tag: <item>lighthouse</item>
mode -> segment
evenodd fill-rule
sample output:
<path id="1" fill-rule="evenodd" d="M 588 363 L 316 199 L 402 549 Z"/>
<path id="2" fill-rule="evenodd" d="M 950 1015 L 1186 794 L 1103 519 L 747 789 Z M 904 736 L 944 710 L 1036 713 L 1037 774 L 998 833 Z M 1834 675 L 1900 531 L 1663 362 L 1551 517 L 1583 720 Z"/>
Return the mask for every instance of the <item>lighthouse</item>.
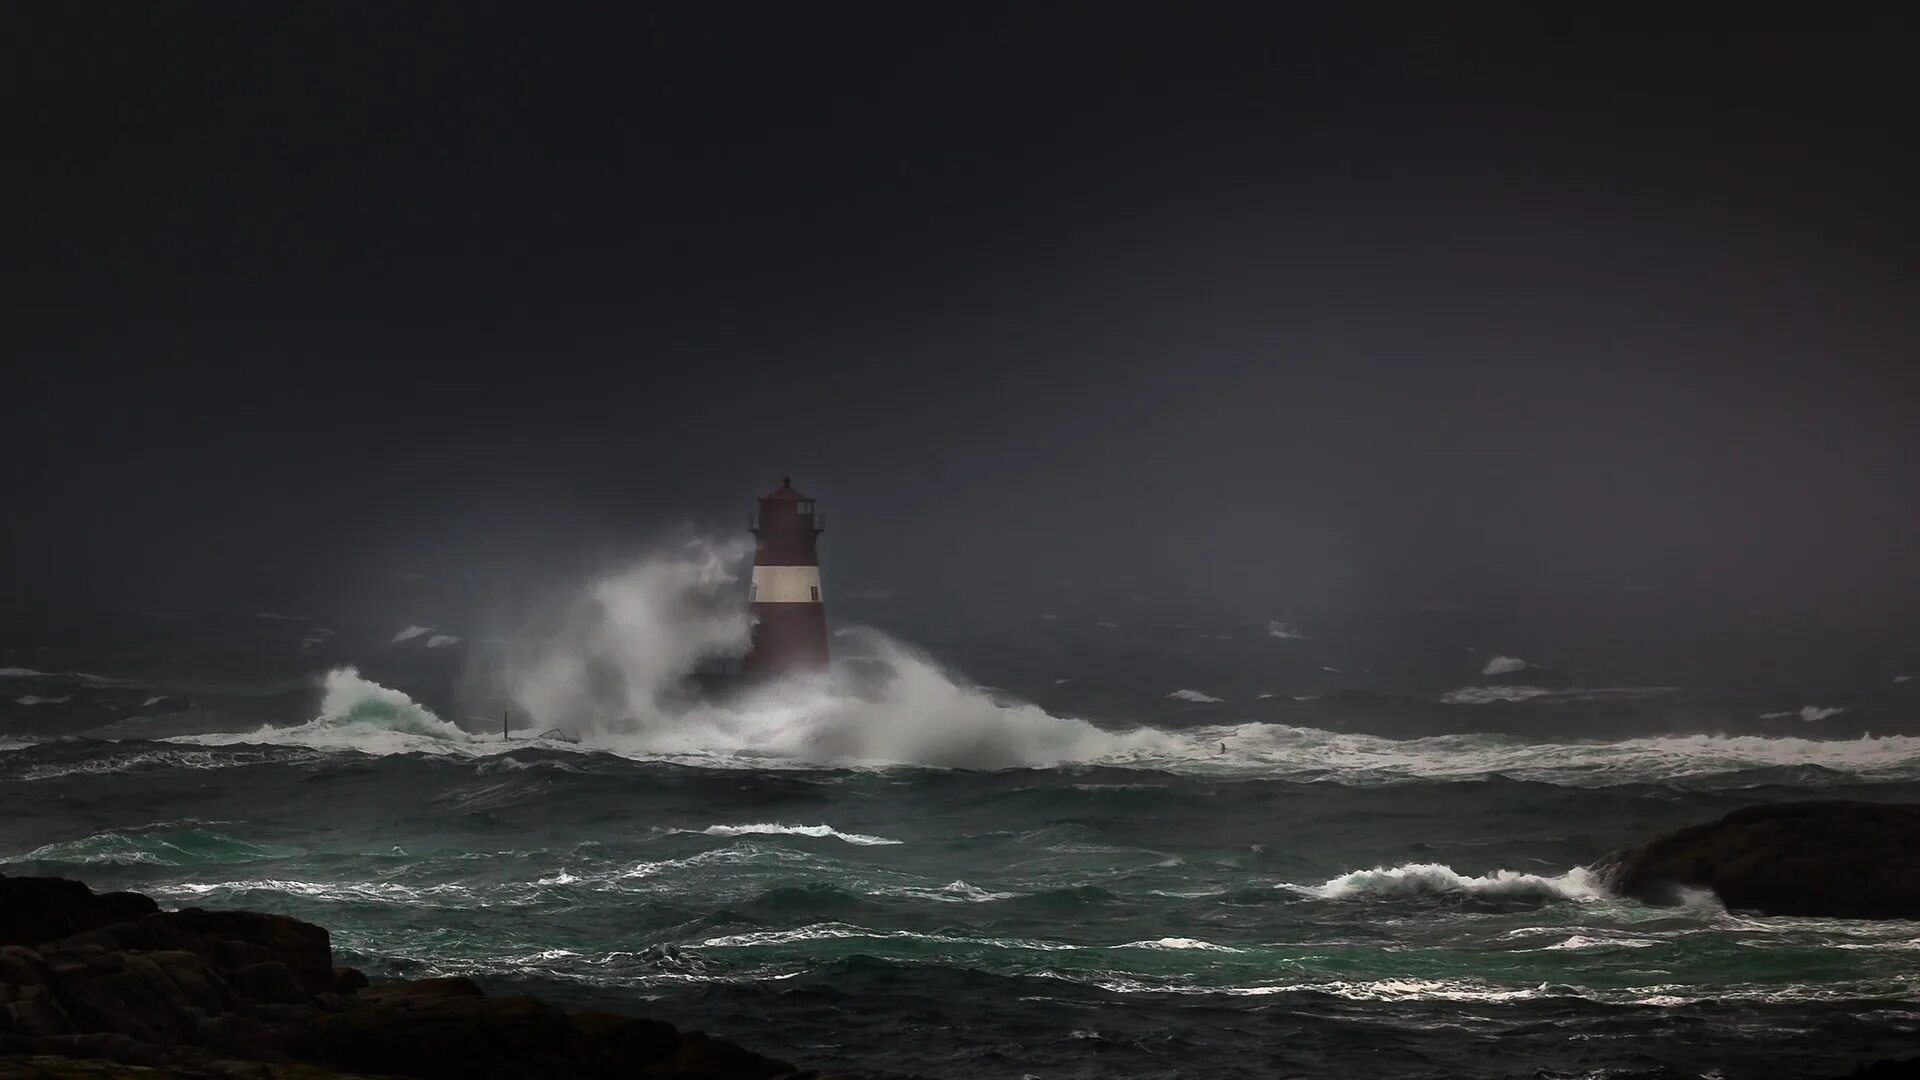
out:
<path id="1" fill-rule="evenodd" d="M 823 670 L 828 666 L 828 645 L 817 553 L 817 537 L 824 529 L 824 516 L 816 511 L 814 501 L 792 487 L 791 478 L 783 478 L 780 488 L 760 498 L 750 529 L 757 541 L 749 601 L 755 619 L 750 648 L 742 664 L 744 675 L 754 678 Z"/>

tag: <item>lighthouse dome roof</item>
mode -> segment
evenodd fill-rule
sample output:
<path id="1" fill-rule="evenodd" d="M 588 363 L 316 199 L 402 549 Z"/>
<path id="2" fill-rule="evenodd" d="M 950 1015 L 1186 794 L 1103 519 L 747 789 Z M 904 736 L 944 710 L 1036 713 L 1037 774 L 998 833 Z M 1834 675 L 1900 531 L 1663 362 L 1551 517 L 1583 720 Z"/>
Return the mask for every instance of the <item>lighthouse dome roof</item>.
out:
<path id="1" fill-rule="evenodd" d="M 793 487 L 790 477 L 783 477 L 781 485 L 778 489 L 761 497 L 761 501 L 786 500 L 804 500 L 808 497 Z"/>

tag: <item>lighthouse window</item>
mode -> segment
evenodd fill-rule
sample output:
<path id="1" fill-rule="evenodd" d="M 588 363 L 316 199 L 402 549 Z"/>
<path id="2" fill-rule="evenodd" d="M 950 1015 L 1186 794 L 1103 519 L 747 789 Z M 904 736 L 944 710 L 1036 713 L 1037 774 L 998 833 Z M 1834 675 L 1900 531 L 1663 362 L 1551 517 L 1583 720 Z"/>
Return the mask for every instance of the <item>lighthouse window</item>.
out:
<path id="1" fill-rule="evenodd" d="M 803 500 L 798 503 L 798 513 L 802 515 L 811 515 L 813 512 L 813 502 L 810 500 Z"/>
<path id="2" fill-rule="evenodd" d="M 812 586 L 810 589 L 812 602 L 818 603 L 820 599 L 819 586 Z"/>

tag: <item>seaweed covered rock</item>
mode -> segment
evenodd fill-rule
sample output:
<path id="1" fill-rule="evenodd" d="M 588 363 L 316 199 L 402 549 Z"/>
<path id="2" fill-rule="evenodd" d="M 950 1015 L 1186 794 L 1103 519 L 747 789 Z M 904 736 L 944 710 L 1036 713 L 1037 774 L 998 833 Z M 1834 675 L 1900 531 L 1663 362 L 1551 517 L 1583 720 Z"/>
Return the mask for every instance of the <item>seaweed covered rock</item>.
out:
<path id="1" fill-rule="evenodd" d="M 1710 889 L 1728 908 L 1772 915 L 1847 918 L 1920 918 L 1920 805 L 1840 801 L 1761 804 L 1737 810 L 1714 822 L 1683 828 L 1611 856 L 1597 865 L 1609 887 L 1626 896 L 1654 903 L 1674 902 L 1685 888 Z"/>

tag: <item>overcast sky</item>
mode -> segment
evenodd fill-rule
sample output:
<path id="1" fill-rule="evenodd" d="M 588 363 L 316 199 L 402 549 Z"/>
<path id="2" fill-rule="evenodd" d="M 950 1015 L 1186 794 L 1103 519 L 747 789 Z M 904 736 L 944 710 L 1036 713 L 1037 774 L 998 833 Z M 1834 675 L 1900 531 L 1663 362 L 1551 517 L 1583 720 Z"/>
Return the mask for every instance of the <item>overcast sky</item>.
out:
<path id="1" fill-rule="evenodd" d="M 790 473 L 828 512 L 829 586 L 955 597 L 984 611 L 1101 610 L 1116 598 L 1235 617 L 1445 603 L 1498 593 L 1509 607 L 1572 610 L 1625 594 L 1667 615 L 1709 622 L 1755 609 L 1864 627 L 1907 627 L 1920 593 L 1920 316 L 1911 56 L 1892 25 L 1823 13 L 1634 21 L 1612 13 L 1244 19 L 1175 4 L 1136 20 L 1097 6 L 1037 18 L 1023 6 L 901 5 L 882 15 L 826 4 L 595 19 L 534 4 L 74 4 L 13 7 L 0 28 L 6 99 L 3 441 L 5 598 L 24 612 L 261 605 L 269 597 L 354 596 L 397 573 L 535 574 L 643 543 L 676 520 L 737 528 L 757 495 Z"/>

